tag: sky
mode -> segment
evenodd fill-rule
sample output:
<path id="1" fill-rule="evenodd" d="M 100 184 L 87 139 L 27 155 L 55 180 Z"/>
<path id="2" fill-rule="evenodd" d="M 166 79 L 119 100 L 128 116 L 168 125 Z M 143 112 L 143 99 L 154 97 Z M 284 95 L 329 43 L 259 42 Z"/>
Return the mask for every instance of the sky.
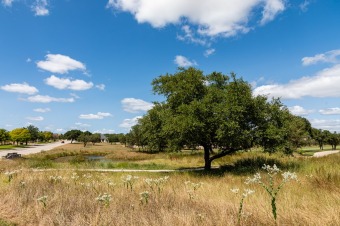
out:
<path id="1" fill-rule="evenodd" d="M 293 114 L 307 118 L 315 128 L 340 132 L 340 0 L 151 0 L 99 0 L 95 1 L 57 0 L 0 0 L 0 127 L 10 131 L 16 128 L 34 125 L 42 131 L 61 133 L 74 129 L 96 133 L 126 133 L 153 105 L 153 101 L 162 101 L 163 97 L 153 94 L 151 83 L 154 78 L 168 73 L 172 74 L 176 72 L 178 67 L 188 67 L 193 66 L 208 74 L 215 71 L 227 74 L 234 72 L 252 85 L 254 95 L 266 95 L 270 98 L 278 96 Z"/>

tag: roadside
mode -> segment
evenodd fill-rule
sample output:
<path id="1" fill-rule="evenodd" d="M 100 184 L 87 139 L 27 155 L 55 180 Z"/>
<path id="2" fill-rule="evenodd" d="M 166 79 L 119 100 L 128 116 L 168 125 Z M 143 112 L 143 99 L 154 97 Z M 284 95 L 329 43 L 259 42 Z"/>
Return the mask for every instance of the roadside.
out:
<path id="1" fill-rule="evenodd" d="M 7 155 L 9 153 L 13 153 L 15 152 L 22 155 L 26 155 L 31 154 L 38 153 L 42 151 L 47 151 L 63 145 L 70 143 L 70 141 L 66 141 L 65 139 L 64 143 L 61 143 L 60 141 L 52 143 L 44 144 L 39 144 L 30 146 L 27 148 L 19 148 L 8 150 L 4 150 L 0 152 L 0 158 Z"/>
<path id="2" fill-rule="evenodd" d="M 313 154 L 313 157 L 321 157 L 326 156 L 332 154 L 339 153 L 340 151 L 339 150 L 335 150 L 333 151 L 325 151 L 317 152 Z"/>

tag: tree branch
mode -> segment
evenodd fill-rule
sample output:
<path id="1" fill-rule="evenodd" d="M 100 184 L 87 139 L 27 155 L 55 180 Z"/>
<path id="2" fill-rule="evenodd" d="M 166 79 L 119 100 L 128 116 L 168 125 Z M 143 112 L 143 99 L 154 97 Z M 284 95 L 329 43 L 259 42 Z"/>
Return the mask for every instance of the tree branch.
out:
<path id="1" fill-rule="evenodd" d="M 221 152 L 215 155 L 210 157 L 209 160 L 209 161 L 213 161 L 214 160 L 225 156 L 230 154 L 234 153 L 239 150 L 242 150 L 242 148 L 230 148 L 225 150 L 224 150 Z"/>

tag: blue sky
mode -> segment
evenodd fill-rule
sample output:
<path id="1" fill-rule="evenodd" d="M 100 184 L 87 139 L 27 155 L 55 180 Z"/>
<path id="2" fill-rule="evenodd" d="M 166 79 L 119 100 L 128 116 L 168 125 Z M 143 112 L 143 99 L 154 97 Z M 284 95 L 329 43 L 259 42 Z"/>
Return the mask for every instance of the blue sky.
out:
<path id="1" fill-rule="evenodd" d="M 71 129 L 87 130 L 93 132 L 110 133 L 128 132 L 130 127 L 152 106 L 152 101 L 161 101 L 161 97 L 153 95 L 151 84 L 152 79 L 167 73 L 175 73 L 178 66 L 194 66 L 202 70 L 207 74 L 217 70 L 226 74 L 234 72 L 252 84 L 255 95 L 260 94 L 282 98 L 283 103 L 295 114 L 305 117 L 317 128 L 340 132 L 340 1 L 336 0 L 159 0 L 112 0 L 90 1 L 62 0 L 0 0 L 0 127 L 8 130 L 33 124 L 41 130 L 63 133 Z"/>

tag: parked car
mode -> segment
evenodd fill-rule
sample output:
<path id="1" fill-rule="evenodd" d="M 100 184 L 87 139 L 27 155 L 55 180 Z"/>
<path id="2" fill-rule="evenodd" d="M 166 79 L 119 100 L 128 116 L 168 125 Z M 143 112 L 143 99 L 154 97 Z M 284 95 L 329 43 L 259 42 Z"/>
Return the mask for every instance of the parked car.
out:
<path id="1" fill-rule="evenodd" d="M 4 158 L 9 159 L 17 158 L 21 157 L 21 154 L 19 154 L 15 152 L 13 153 L 7 153 L 6 157 L 5 155 Z"/>

